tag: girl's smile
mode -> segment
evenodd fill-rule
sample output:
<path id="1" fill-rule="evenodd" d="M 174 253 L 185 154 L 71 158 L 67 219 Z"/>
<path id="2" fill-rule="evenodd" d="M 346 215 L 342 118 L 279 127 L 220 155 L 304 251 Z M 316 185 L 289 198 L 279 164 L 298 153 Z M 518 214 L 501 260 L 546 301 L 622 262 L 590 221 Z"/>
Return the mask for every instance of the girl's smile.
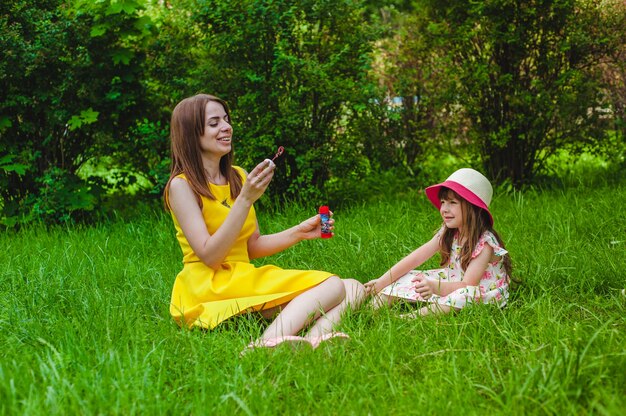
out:
<path id="1" fill-rule="evenodd" d="M 447 228 L 452 229 L 460 229 L 462 225 L 462 209 L 460 201 L 454 198 L 450 199 L 442 199 L 441 202 L 440 212 L 443 220 Z"/>

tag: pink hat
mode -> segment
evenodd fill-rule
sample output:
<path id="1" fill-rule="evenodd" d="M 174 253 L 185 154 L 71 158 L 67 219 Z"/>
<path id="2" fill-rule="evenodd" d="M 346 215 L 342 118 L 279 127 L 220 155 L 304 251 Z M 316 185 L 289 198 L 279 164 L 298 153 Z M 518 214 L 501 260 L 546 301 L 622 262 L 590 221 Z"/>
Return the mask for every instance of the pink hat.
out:
<path id="1" fill-rule="evenodd" d="M 426 195 L 434 206 L 440 209 L 441 205 L 438 194 L 441 188 L 444 187 L 451 189 L 470 203 L 485 210 L 488 214 L 491 221 L 491 225 L 493 225 L 493 218 L 488 208 L 492 198 L 493 190 L 489 181 L 484 175 L 473 169 L 467 168 L 463 168 L 456 171 L 451 175 L 442 183 L 436 185 L 430 186 L 425 189 Z"/>

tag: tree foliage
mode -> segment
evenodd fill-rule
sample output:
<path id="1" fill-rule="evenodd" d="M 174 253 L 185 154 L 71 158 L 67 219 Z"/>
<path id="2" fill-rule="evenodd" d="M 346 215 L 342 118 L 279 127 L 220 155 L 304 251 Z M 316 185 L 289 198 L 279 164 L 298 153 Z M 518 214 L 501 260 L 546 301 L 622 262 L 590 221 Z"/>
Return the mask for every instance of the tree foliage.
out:
<path id="1" fill-rule="evenodd" d="M 272 191 L 285 196 L 314 197 L 331 174 L 335 157 L 341 147 L 342 125 L 351 114 L 345 110 L 365 101 L 369 81 L 366 76 L 369 65 L 372 35 L 363 17 L 363 10 L 358 3 L 350 0 L 307 0 L 296 2 L 284 0 L 274 1 L 240 0 L 199 2 L 196 18 L 207 31 L 205 41 L 207 58 L 202 68 L 204 84 L 208 90 L 228 100 L 234 109 L 237 159 L 245 166 L 251 168 L 265 158 L 272 156 L 279 145 L 285 146 L 286 152 L 274 177 Z"/>
<path id="2" fill-rule="evenodd" d="M 0 70 L 0 129 L 3 145 L 0 158 L 10 158 L 10 164 L 0 171 L 0 195 L 5 222 L 26 221 L 33 217 L 54 220 L 67 220 L 73 211 L 88 211 L 93 209 L 97 196 L 103 189 L 103 183 L 85 180 L 76 174 L 86 161 L 112 153 L 122 146 L 126 132 L 140 115 L 152 108 L 141 82 L 142 64 L 145 58 L 142 49 L 142 41 L 150 36 L 150 19 L 140 15 L 141 6 L 133 1 L 78 2 L 74 4 L 53 0 L 24 1 L 20 0 L 6 0 L 0 7 L 0 48 L 2 55 Z"/>
<path id="3" fill-rule="evenodd" d="M 605 29 L 619 35 L 611 38 L 610 47 L 607 48 L 607 52 L 600 61 L 599 66 L 601 74 L 601 80 L 606 87 L 604 89 L 611 113 L 616 142 L 626 143 L 626 2 L 618 0 L 606 0 L 602 2 L 603 7 L 600 11 Z M 625 147 L 622 147 L 622 156 Z"/>
<path id="4" fill-rule="evenodd" d="M 569 146 L 574 150 L 582 148 L 581 144 L 603 140 L 603 126 L 600 122 L 603 105 L 603 96 L 597 76 L 592 71 L 601 56 L 607 52 L 612 35 L 606 31 L 592 29 L 600 19 L 601 6 L 589 1 L 565 0 L 488 0 L 479 2 L 469 1 L 429 1 L 433 33 L 437 35 L 442 47 L 448 48 L 453 61 L 456 86 L 451 92 L 450 101 L 456 97 L 470 121 L 471 141 L 478 147 L 485 169 L 492 178 L 509 179 L 516 185 L 529 182 L 541 166 L 542 161 L 557 150 Z"/>
<path id="5" fill-rule="evenodd" d="M 465 163 L 482 166 L 489 176 L 521 185 L 532 181 L 547 157 L 559 149 L 574 151 L 624 149 L 626 137 L 623 88 L 626 9 L 622 0 L 481 0 L 336 0 L 181 0 L 174 2 L 151 0 L 6 0 L 0 3 L 0 223 L 9 224 L 39 220 L 57 222 L 90 217 L 108 199 L 132 186 L 141 191 L 140 200 L 157 199 L 168 176 L 169 154 L 168 127 L 172 108 L 180 99 L 201 92 L 216 94 L 230 102 L 235 127 L 236 162 L 248 170 L 282 146 L 286 149 L 270 189 L 271 196 L 337 203 L 381 192 L 391 192 L 417 178 L 434 153 L 462 155 Z"/>
<path id="6" fill-rule="evenodd" d="M 415 5 L 416 9 L 412 9 L 402 2 L 394 2 L 393 7 L 381 13 L 382 22 L 387 28 L 387 36 L 376 43 L 376 58 L 371 76 L 380 84 L 378 100 L 368 103 L 365 117 L 359 120 L 355 133 L 364 136 L 371 136 L 373 140 L 362 139 L 369 160 L 379 164 L 380 169 L 387 170 L 402 165 L 409 174 L 413 174 L 421 169 L 425 149 L 436 147 L 442 143 L 445 135 L 453 131 L 453 119 L 450 115 L 452 105 L 447 102 L 444 92 L 449 86 L 448 56 L 439 47 L 429 32 L 430 21 L 419 5 Z M 404 8 L 403 12 L 397 11 L 396 7 Z"/>

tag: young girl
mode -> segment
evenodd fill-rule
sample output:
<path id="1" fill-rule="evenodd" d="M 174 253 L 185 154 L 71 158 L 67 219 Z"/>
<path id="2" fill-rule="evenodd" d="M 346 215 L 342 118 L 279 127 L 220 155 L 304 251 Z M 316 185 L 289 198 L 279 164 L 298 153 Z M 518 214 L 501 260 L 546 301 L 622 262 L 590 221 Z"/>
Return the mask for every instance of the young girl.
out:
<path id="1" fill-rule="evenodd" d="M 183 255 L 183 270 L 177 275 L 172 292 L 170 314 L 181 325 L 211 329 L 232 316 L 259 311 L 264 317 L 276 317 L 259 338 L 246 348 L 273 347 L 283 343 L 303 343 L 315 346 L 331 337 L 348 337 L 333 330 L 348 305 L 357 306 L 364 294 L 363 285 L 354 279 L 343 280 L 331 273 L 307 270 L 285 270 L 273 265 L 256 267 L 249 260 L 275 254 L 305 239 L 319 238 L 321 230 L 319 214 L 277 234 L 261 235 L 253 203 L 264 193 L 272 178 L 275 166 L 268 158 L 249 173 L 233 165 L 233 132 L 226 103 L 217 97 L 201 94 L 182 100 L 173 111 L 171 121 L 171 139 L 172 161 L 170 178 L 164 192 L 164 201 L 172 216 Z M 296 335 L 309 325 L 306 337 Z"/>
<path id="2" fill-rule="evenodd" d="M 501 239 L 493 228 L 493 219 L 488 207 L 492 197 L 492 186 L 483 175 L 472 169 L 464 168 L 453 173 L 445 182 L 428 187 L 425 191 L 428 198 L 439 210 L 443 220 L 443 225 L 433 238 L 400 261 L 380 277 L 365 284 L 368 293 L 378 295 L 377 304 L 382 302 L 390 303 L 399 299 L 426 302 L 426 306 L 418 310 L 419 316 L 434 313 L 447 313 L 453 310 L 458 310 L 472 303 L 494 303 L 502 307 L 508 300 L 511 268 L 510 258 Z M 422 271 L 414 270 L 438 252 L 441 254 L 441 269 Z"/>

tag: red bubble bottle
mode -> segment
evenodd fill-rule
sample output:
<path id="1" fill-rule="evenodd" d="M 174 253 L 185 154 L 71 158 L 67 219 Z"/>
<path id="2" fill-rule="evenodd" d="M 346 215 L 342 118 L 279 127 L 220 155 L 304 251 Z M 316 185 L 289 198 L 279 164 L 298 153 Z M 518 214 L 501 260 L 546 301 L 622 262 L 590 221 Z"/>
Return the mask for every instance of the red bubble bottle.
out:
<path id="1" fill-rule="evenodd" d="M 320 206 L 319 210 L 321 225 L 321 238 L 332 238 L 332 233 L 330 227 L 330 212 L 329 207 L 324 205 L 325 206 Z"/>

